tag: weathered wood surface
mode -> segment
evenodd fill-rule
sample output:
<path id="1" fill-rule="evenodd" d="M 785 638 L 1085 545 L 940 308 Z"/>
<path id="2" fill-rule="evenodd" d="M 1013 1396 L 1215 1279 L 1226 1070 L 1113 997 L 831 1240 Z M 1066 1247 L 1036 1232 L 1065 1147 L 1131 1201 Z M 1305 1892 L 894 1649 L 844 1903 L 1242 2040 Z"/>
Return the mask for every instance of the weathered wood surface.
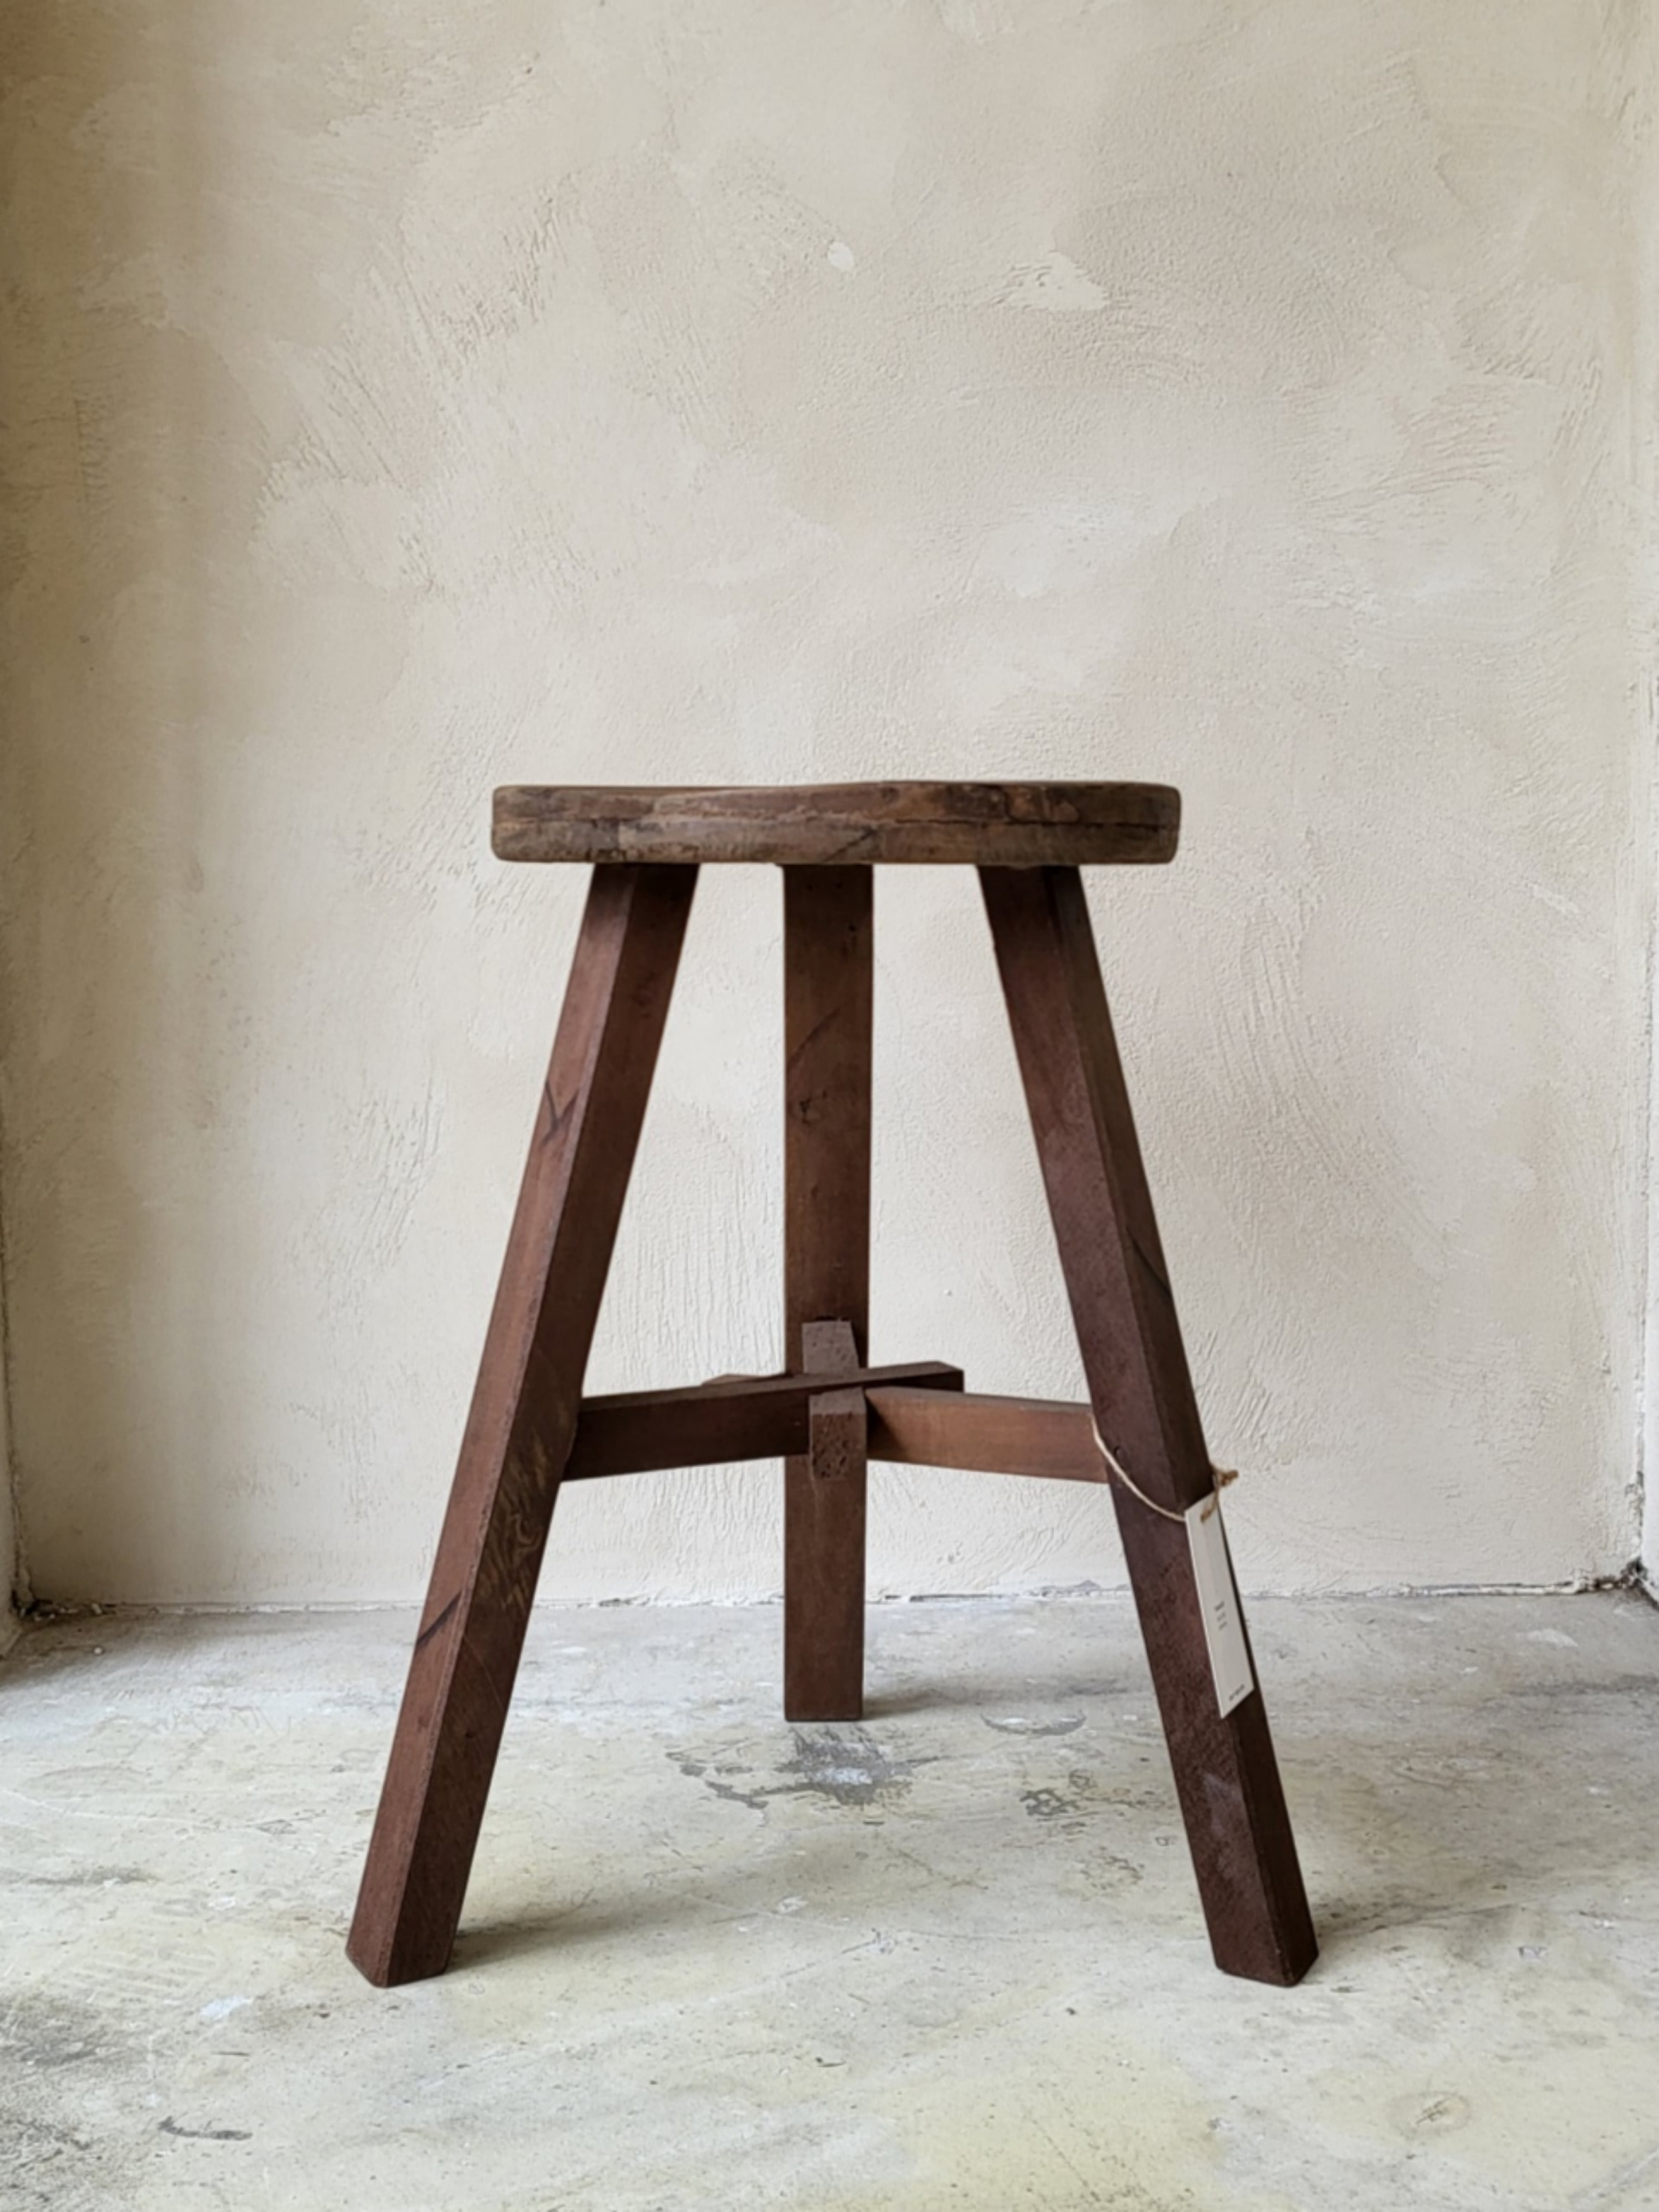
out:
<path id="1" fill-rule="evenodd" d="M 855 1387 L 817 1394 L 811 1400 L 809 1410 L 809 1468 L 815 1480 L 864 1481 L 867 1470 L 867 1413 L 864 1393 Z"/>
<path id="2" fill-rule="evenodd" d="M 858 1347 L 846 1321 L 808 1321 L 801 1331 L 801 1363 L 809 1374 L 846 1376 L 848 1388 L 818 1392 L 807 1408 L 807 1462 L 814 1482 L 863 1482 L 869 1462 L 865 1433 L 870 1428 L 864 1394 L 851 1379 L 858 1373 Z"/>
<path id="3" fill-rule="evenodd" d="M 696 882 L 695 868 L 666 866 L 595 871 L 416 1644 L 347 1950 L 368 1980 L 383 1986 L 441 1973 L 452 1948 L 562 1470 L 577 1423 L 581 1382 L 652 1079 Z"/>
<path id="4" fill-rule="evenodd" d="M 574 1437 L 562 1479 L 565 1483 L 666 1468 L 808 1455 L 811 1446 L 811 1403 L 826 1395 L 823 1383 L 807 1373 L 772 1376 L 726 1378 L 694 1387 L 584 1398 Z M 855 1370 L 834 1380 L 850 1389 L 902 1383 L 920 1396 L 962 1389 L 963 1370 L 945 1363 L 917 1362 Z"/>
<path id="5" fill-rule="evenodd" d="M 842 1319 L 807 1321 L 801 1327 L 802 1369 L 809 1374 L 849 1375 L 859 1368 L 860 1361 L 858 1340 L 850 1324 Z"/>
<path id="6" fill-rule="evenodd" d="M 802 1328 L 804 1364 L 808 1371 L 848 1379 L 845 1387 L 814 1395 L 809 1405 L 809 1468 L 814 1480 L 865 1480 L 867 1470 L 867 1415 L 864 1390 L 850 1382 L 860 1364 L 856 1344 L 850 1325 L 838 1322 L 808 1322 Z"/>
<path id="7" fill-rule="evenodd" d="M 816 1358 L 843 1356 L 810 1324 L 844 1323 L 858 1362 L 866 1358 L 870 1229 L 870 1133 L 872 989 L 872 876 L 867 867 L 784 868 L 785 1089 L 785 1357 L 805 1368 L 810 1344 Z M 794 1455 L 785 1462 L 784 1711 L 790 1720 L 858 1719 L 862 1714 L 866 1477 L 861 1463 L 831 1482 L 814 1479 L 809 1455 Z"/>
<path id="8" fill-rule="evenodd" d="M 985 900 L 1095 1419 L 1113 1451 L 1146 1494 L 1176 1513 L 1209 1495 L 1213 1481 L 1098 964 L 1082 882 L 1074 869 L 1059 867 L 1032 872 L 988 867 L 981 872 Z M 1301 1978 L 1317 1950 L 1260 1686 L 1224 1718 L 1218 1706 L 1186 1531 L 1113 1485 L 1114 1501 L 1214 1954 L 1224 1972 L 1283 1985 Z"/>
<path id="9" fill-rule="evenodd" d="M 763 788 L 505 787 L 495 793 L 493 845 L 498 858 L 528 862 L 769 862 L 792 866 L 976 863 L 1011 866 L 1159 863 L 1173 859 L 1179 834 L 1180 794 L 1170 787 L 1134 783 L 912 782 Z"/>
<path id="10" fill-rule="evenodd" d="M 867 1385 L 868 1452 L 871 1460 L 1100 1484 L 1109 1480 L 1093 1439 L 1090 1407 L 1085 1404 L 974 1394 L 948 1395 L 909 1385 L 872 1382 Z"/>

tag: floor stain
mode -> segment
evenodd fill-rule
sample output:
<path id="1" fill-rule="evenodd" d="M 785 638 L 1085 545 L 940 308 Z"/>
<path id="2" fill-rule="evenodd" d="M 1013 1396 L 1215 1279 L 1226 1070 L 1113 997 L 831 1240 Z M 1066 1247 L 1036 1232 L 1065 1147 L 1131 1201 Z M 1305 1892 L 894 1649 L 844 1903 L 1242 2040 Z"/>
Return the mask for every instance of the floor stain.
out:
<path id="1" fill-rule="evenodd" d="M 780 1770 L 801 1778 L 791 1788 L 797 1793 L 811 1793 L 842 1807 L 862 1808 L 902 1796 L 910 1789 L 911 1762 L 890 1759 L 863 1727 L 850 1724 L 817 1735 L 800 1729 L 793 1731 L 797 1755 Z"/>
<path id="2" fill-rule="evenodd" d="M 702 1781 L 713 1795 L 725 1801 L 739 1803 L 752 1810 L 763 1812 L 769 1792 L 740 1787 L 725 1778 L 733 1773 L 745 1773 L 752 1771 L 726 1766 L 716 1768 L 697 1759 L 671 1753 L 673 1764 L 686 1778 Z"/>
<path id="3" fill-rule="evenodd" d="M 1030 1737 L 1053 1737 L 1072 1733 L 1084 1726 L 1083 1715 L 1068 1715 L 1039 1718 L 1015 1715 L 1005 1716 L 983 1715 L 981 1718 L 985 1726 L 999 1732 Z"/>
<path id="4" fill-rule="evenodd" d="M 1030 1817 L 1048 1821 L 1079 1812 L 1078 1802 L 1063 1796 L 1051 1788 L 1042 1787 L 1020 1792 L 1020 1802 Z"/>
<path id="5" fill-rule="evenodd" d="M 700 1782 L 717 1796 L 762 1812 L 771 1799 L 807 1796 L 846 1809 L 866 1810 L 873 1806 L 895 1802 L 909 1790 L 916 1762 L 891 1757 L 862 1724 L 845 1723 L 791 1730 L 795 1754 L 774 1769 L 780 1780 L 757 1780 L 758 1770 L 732 1762 L 713 1762 L 671 1753 L 678 1771 Z"/>
<path id="6" fill-rule="evenodd" d="M 9 2002 L 0 2014 L 0 2051 L 21 2066 L 44 2072 L 90 2062 L 104 2064 L 113 2053 L 106 2019 L 94 2008 L 70 1999 L 25 1996 Z"/>
<path id="7" fill-rule="evenodd" d="M 1389 2115 L 1401 2133 L 1408 2136 L 1428 2133 L 1439 2135 L 1453 2132 L 1468 2125 L 1473 2111 L 1468 2098 L 1452 2091 L 1435 2090 L 1397 2100 Z"/>
<path id="8" fill-rule="evenodd" d="M 1100 1894 L 1109 1895 L 1139 1883 L 1143 1878 L 1142 1869 L 1133 1861 L 1121 1856 L 1109 1853 L 1097 1853 L 1085 1860 L 1082 1869 L 1084 1878 L 1091 1889 Z"/>
<path id="9" fill-rule="evenodd" d="M 110 2095 L 122 2095 L 137 2057 L 134 2042 L 112 2025 L 108 2009 L 57 1993 L 27 1992 L 0 1999 L 0 2203 L 11 2212 L 80 2212 L 88 2204 L 120 2201 L 119 2152 L 112 2148 L 102 2124 Z M 106 2179 L 111 2184 L 108 2197 L 99 2192 Z"/>
<path id="10" fill-rule="evenodd" d="M 131 1867 L 95 1865 L 55 1875 L 12 1869 L 0 1870 L 0 1887 L 10 1885 L 36 1888 L 107 1888 L 154 1882 L 158 1877 L 146 1870 Z"/>
<path id="11" fill-rule="evenodd" d="M 170 2117 L 159 2122 L 159 2132 L 183 2140 L 222 2142 L 245 2142 L 252 2140 L 252 2131 L 232 2129 L 192 2128 L 182 2126 Z"/>

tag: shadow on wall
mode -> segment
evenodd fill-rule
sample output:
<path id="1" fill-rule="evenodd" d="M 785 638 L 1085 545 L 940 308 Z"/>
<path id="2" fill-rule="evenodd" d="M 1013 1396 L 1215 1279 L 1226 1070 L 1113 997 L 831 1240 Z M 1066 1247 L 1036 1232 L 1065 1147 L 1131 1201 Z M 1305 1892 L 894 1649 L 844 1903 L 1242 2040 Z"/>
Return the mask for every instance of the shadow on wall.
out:
<path id="1" fill-rule="evenodd" d="M 1 1200 L 7 1228 L 15 1445 L 37 1557 L 36 1594 L 55 1595 L 58 1561 L 81 1548 L 99 1562 L 90 1589 L 119 1582 L 100 1530 L 131 1538 L 130 1487 L 141 1464 L 185 1492 L 200 1466 L 234 1467 L 240 1423 L 203 1314 L 242 1297 L 261 1257 L 257 1240 L 226 1265 L 225 1179 L 211 1172 L 223 1088 L 252 1024 L 236 928 L 210 888 L 233 869 L 243 825 L 234 755 L 248 732 L 236 595 L 226 587 L 225 531 L 252 531 L 259 490 L 259 438 L 224 434 L 258 404 L 200 333 L 204 303 L 226 280 L 215 172 L 227 149 L 204 128 L 216 92 L 202 8 L 110 9 L 67 3 L 9 11 L 0 35 L 4 109 L 5 418 L 0 424 L 3 614 L 11 739 L 4 758 L 6 1093 Z M 168 1516 L 180 1579 L 212 1578 L 205 1516 Z"/>

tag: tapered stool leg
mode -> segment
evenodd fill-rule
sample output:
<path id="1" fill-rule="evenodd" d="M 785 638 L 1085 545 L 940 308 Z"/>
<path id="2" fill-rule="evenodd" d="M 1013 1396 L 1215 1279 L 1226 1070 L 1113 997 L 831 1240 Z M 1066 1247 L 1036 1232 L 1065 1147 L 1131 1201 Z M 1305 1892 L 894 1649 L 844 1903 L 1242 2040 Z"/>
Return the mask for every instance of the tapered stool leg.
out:
<path id="1" fill-rule="evenodd" d="M 559 1485 L 574 1430 L 583 1376 L 655 1064 L 696 880 L 696 867 L 611 866 L 595 870 L 404 1694 L 347 1950 L 368 1980 L 382 1986 L 441 1973 L 449 1960 Z"/>
<path id="2" fill-rule="evenodd" d="M 802 1340 L 805 1323 L 830 1321 L 850 1324 L 860 1359 L 867 1356 L 873 871 L 871 867 L 787 866 L 783 869 L 786 1063 L 785 1191 L 786 1363 L 796 1370 L 810 1364 Z M 866 1486 L 863 1462 L 834 1482 L 815 1480 L 808 1456 L 785 1462 L 784 1711 L 791 1720 L 858 1719 L 862 1714 Z"/>
<path id="3" fill-rule="evenodd" d="M 1073 867 L 981 870 L 984 896 L 1097 1426 L 1140 1491 L 1176 1514 L 1204 1499 L 1214 1486 L 1101 977 L 1081 880 Z M 1223 1971 L 1281 1985 L 1298 1981 L 1316 1956 L 1316 1945 L 1260 1688 L 1223 1717 L 1212 1674 L 1188 1531 L 1115 1486 L 1114 1499 L 1213 1952 Z"/>

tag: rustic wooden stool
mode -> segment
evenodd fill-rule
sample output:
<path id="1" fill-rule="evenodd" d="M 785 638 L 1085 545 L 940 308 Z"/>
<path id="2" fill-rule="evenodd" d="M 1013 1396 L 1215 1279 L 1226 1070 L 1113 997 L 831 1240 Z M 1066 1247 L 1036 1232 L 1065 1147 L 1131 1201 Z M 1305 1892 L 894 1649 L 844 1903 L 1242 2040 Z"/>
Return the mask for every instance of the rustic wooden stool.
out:
<path id="1" fill-rule="evenodd" d="M 1179 794 L 1157 785 L 915 783 L 768 789 L 503 789 L 495 795 L 494 849 L 505 860 L 594 863 L 591 887 L 362 1883 L 348 1953 L 369 1981 L 385 1986 L 441 1973 L 449 1958 L 560 1483 L 752 1457 L 785 1459 L 784 1713 L 792 1720 L 854 1720 L 861 1715 L 866 1459 L 1109 1483 L 1216 1962 L 1225 1972 L 1282 1985 L 1299 1980 L 1317 1951 L 1271 1740 L 1228 1565 L 1218 1506 L 1092 938 L 1079 866 L 1169 861 L 1177 844 Z M 954 1367 L 867 1365 L 873 863 L 945 863 L 977 866 L 1088 1385 L 1087 1405 L 966 1395 Z M 582 1380 L 701 863 L 772 862 L 783 867 L 786 1072 L 785 1374 L 584 1399 Z"/>

